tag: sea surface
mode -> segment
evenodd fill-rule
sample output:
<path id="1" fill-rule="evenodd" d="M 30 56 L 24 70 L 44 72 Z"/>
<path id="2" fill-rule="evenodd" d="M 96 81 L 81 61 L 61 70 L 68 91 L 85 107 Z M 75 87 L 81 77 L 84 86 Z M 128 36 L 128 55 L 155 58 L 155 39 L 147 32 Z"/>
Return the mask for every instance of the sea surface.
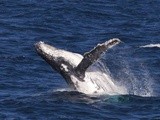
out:
<path id="1" fill-rule="evenodd" d="M 71 0 L 0 0 L 0 120 L 160 120 L 160 0 Z M 55 71 L 41 58 L 37 54 L 34 47 L 34 44 L 39 41 L 43 41 L 56 47 L 81 54 L 91 50 L 95 46 L 99 43 L 102 43 L 112 38 L 117 38 L 121 39 L 122 43 L 106 52 L 106 54 L 102 56 L 100 60 L 104 62 L 109 71 L 114 83 L 123 86 L 127 89 L 128 93 L 124 95 L 110 95 L 92 96 L 83 94 L 76 91 L 70 90 L 65 81 L 60 74 Z"/>

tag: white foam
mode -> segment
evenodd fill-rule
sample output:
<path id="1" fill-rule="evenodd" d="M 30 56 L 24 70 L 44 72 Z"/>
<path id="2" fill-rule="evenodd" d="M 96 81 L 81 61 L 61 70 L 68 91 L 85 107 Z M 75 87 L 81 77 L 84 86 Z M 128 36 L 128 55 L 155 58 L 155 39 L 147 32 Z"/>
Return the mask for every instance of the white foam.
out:
<path id="1" fill-rule="evenodd" d="M 160 44 L 150 44 L 142 46 L 139 47 L 146 48 L 151 48 L 155 47 L 160 48 Z"/>
<path id="2" fill-rule="evenodd" d="M 95 94 L 93 95 L 107 94 L 112 95 L 123 94 L 127 94 L 127 92 L 125 88 L 117 85 L 115 84 L 114 84 L 113 80 L 110 76 L 108 72 L 103 70 L 99 68 L 96 67 L 98 66 L 91 66 L 85 73 L 85 79 L 84 77 L 85 82 L 82 82 L 75 77 L 76 76 L 71 76 L 71 78 L 75 85 L 77 85 L 77 87 L 76 87 L 78 91 L 83 93 L 92 95 Z"/>

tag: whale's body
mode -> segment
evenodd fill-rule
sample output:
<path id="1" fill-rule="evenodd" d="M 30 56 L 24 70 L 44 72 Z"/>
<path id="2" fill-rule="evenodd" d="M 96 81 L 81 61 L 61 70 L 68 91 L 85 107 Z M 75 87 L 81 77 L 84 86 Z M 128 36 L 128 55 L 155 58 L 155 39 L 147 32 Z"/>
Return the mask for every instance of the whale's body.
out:
<path id="1" fill-rule="evenodd" d="M 112 39 L 102 44 L 98 44 L 94 49 L 89 52 L 85 53 L 83 56 L 77 53 L 70 52 L 65 50 L 59 49 L 44 43 L 45 42 L 39 42 L 35 44 L 36 50 L 39 55 L 48 63 L 50 64 L 52 68 L 60 73 L 64 78 L 70 87 L 71 88 L 80 92 L 87 94 L 117 94 L 117 93 L 121 94 L 126 93 L 124 89 L 118 86 L 113 83 L 111 78 L 107 73 L 105 67 L 102 62 L 98 61 L 97 61 L 101 55 L 102 54 L 108 49 L 114 46 L 120 42 L 120 40 L 118 39 Z"/>

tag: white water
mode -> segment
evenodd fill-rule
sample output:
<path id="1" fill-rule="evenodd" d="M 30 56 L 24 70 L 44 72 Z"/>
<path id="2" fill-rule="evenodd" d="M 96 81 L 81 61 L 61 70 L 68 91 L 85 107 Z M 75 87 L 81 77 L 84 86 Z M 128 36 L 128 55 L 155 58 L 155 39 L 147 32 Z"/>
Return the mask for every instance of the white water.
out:
<path id="1" fill-rule="evenodd" d="M 142 64 L 142 61 L 138 61 L 137 59 L 134 59 L 130 61 L 122 56 L 118 58 L 117 59 L 117 63 L 120 69 L 119 68 L 116 72 L 116 79 L 118 79 L 118 82 L 127 89 L 127 94 L 135 95 L 140 96 L 147 97 L 154 96 L 152 85 L 154 84 L 154 82 L 148 70 L 147 66 L 144 65 L 146 64 Z M 114 72 L 113 74 L 115 74 Z"/>
<path id="2" fill-rule="evenodd" d="M 130 68 L 130 63 L 126 61 L 122 61 L 123 63 L 119 65 L 122 67 L 122 71 L 117 71 L 115 72 L 119 72 L 119 79 L 117 83 L 112 77 L 111 73 L 110 73 L 108 68 L 100 61 L 99 61 L 88 69 L 86 72 L 86 76 L 85 80 L 88 82 L 79 82 L 79 80 L 75 78 L 73 78 L 73 81 L 76 82 L 78 81 L 80 86 L 82 87 L 78 88 L 78 91 L 89 95 L 105 95 L 103 94 L 112 95 L 121 95 L 128 94 L 141 96 L 145 97 L 149 97 L 154 95 L 153 93 L 153 89 L 152 87 L 153 81 L 150 75 L 145 66 L 141 66 L 139 70 L 141 74 L 140 76 L 133 72 L 131 66 Z M 97 88 L 98 86 L 102 87 L 97 91 Z M 96 91 L 98 92 L 96 94 L 95 91 Z M 94 82 L 94 84 L 91 83 Z"/>
<path id="3" fill-rule="evenodd" d="M 72 80 L 75 84 L 77 83 L 79 87 L 77 87 L 77 89 L 78 91 L 86 94 L 95 95 L 100 95 L 105 94 L 112 95 L 127 94 L 127 90 L 126 90 L 125 86 L 121 86 L 114 83 L 114 81 L 109 72 L 109 71 L 105 65 L 100 61 L 97 62 L 93 65 L 89 67 L 85 73 L 85 79 L 84 77 L 85 82 L 83 82 L 79 81 L 76 77 L 72 76 Z"/>
<path id="4" fill-rule="evenodd" d="M 151 48 L 155 47 L 160 48 L 160 44 L 150 44 L 142 46 L 139 47 L 146 48 Z"/>

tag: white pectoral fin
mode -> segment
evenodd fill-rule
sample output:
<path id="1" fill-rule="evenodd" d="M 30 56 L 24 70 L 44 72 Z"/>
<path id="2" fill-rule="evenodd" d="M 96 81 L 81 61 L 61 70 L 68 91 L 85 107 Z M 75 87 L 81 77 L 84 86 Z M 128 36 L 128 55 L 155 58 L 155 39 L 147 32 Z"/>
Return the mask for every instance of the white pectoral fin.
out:
<path id="1" fill-rule="evenodd" d="M 85 53 L 83 58 L 81 62 L 80 62 L 76 68 L 76 70 L 75 70 L 78 77 L 83 78 L 84 78 L 85 74 L 85 72 L 89 66 L 90 66 L 99 59 L 102 54 L 106 52 L 105 51 L 120 43 L 121 41 L 117 38 L 112 38 L 114 39 L 110 39 L 110 40 L 105 42 L 101 44 L 98 44 L 95 48 L 90 51 Z"/>

